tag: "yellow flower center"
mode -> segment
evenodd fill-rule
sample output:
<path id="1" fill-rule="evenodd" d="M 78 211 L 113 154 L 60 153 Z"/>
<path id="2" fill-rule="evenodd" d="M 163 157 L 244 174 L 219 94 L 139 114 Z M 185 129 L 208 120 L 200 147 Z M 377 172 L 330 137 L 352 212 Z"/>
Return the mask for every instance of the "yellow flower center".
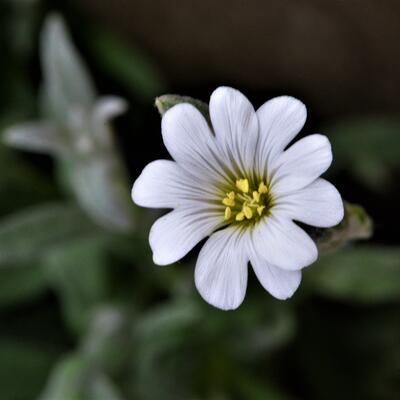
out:
<path id="1" fill-rule="evenodd" d="M 232 222 L 250 221 L 254 222 L 267 214 L 272 206 L 272 201 L 268 186 L 261 180 L 256 187 L 252 188 L 247 178 L 237 179 L 234 190 L 226 193 L 226 197 L 223 198 L 222 203 L 225 207 L 224 216 L 225 221 Z"/>

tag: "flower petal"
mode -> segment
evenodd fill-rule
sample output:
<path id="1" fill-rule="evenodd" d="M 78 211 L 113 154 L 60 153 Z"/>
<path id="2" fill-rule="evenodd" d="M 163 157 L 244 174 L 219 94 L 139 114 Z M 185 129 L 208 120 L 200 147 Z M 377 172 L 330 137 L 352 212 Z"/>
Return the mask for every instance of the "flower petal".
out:
<path id="1" fill-rule="evenodd" d="M 318 254 L 316 245 L 313 241 L 304 231 L 289 219 L 282 216 L 276 216 L 272 214 L 258 223 L 252 231 L 252 238 L 255 250 L 262 257 L 268 262 L 280 268 L 287 270 L 299 270 L 313 263 L 317 258 Z"/>
<path id="2" fill-rule="evenodd" d="M 132 189 L 132 198 L 135 203 L 143 207 L 156 208 L 177 208 L 191 201 L 199 201 L 204 202 L 221 200 L 217 193 L 216 193 L 200 183 L 197 184 L 176 162 L 169 160 L 157 160 L 147 165 L 135 182 Z"/>
<path id="3" fill-rule="evenodd" d="M 183 103 L 175 106 L 168 110 L 164 115 L 162 119 L 162 132 L 164 143 L 169 152 L 176 162 L 190 174 L 198 179 L 213 181 L 221 181 L 221 177 L 227 177 L 221 164 L 221 158 L 218 151 L 215 138 L 212 133 L 205 119 L 199 111 L 193 106 L 187 103 Z"/>
<path id="4" fill-rule="evenodd" d="M 289 96 L 281 96 L 272 99 L 263 104 L 257 111 L 257 115 L 259 122 L 259 130 L 260 138 L 258 146 L 257 159 L 257 169 L 260 174 L 264 174 L 266 167 L 267 169 L 268 162 L 272 162 L 285 148 L 290 142 L 299 132 L 305 123 L 307 114 L 305 105 L 301 101 Z"/>
<path id="5" fill-rule="evenodd" d="M 153 253 L 153 260 L 155 264 L 161 265 L 165 265 L 173 263 L 185 256 L 194 246 L 207 236 L 208 236 L 223 223 L 223 217 L 221 212 L 217 212 L 192 205 L 179 208 L 172 211 L 157 220 L 153 225 L 150 231 L 149 240 Z"/>
<path id="6" fill-rule="evenodd" d="M 303 188 L 312 182 L 327 170 L 332 161 L 332 154 L 330 142 L 327 137 L 319 134 L 314 134 L 306 137 L 294 143 L 291 147 L 279 156 L 272 171 L 272 177 L 271 182 L 273 194 L 277 196 Z"/>
<path id="7" fill-rule="evenodd" d="M 245 295 L 247 284 L 247 270 L 248 258 L 246 249 L 248 236 L 246 231 L 241 230 L 234 227 L 230 227 L 213 234 L 207 241 L 200 252 L 195 269 L 195 281 L 196 287 L 203 298 L 209 303 L 214 306 L 224 310 L 236 309 L 242 302 Z"/>
<path id="8" fill-rule="evenodd" d="M 278 299 L 284 300 L 291 297 L 300 285 L 301 279 L 301 271 L 288 271 L 277 267 L 267 262 L 254 251 L 250 251 L 250 261 L 254 271 L 258 279 L 264 288 L 273 296 Z"/>
<path id="9" fill-rule="evenodd" d="M 230 160 L 232 167 L 243 176 L 245 176 L 245 172 L 253 169 L 255 152 L 258 139 L 258 120 L 254 108 L 245 96 L 237 90 L 227 87 L 220 87 L 213 92 L 210 99 L 210 115 L 213 127 L 218 143 L 224 154 L 226 159 Z"/>
<path id="10" fill-rule="evenodd" d="M 277 200 L 276 210 L 283 211 L 292 219 L 317 227 L 330 227 L 338 224 L 343 219 L 344 211 L 343 202 L 339 193 L 333 185 L 324 179 L 320 178 L 309 185 L 302 189 L 283 196 Z"/>

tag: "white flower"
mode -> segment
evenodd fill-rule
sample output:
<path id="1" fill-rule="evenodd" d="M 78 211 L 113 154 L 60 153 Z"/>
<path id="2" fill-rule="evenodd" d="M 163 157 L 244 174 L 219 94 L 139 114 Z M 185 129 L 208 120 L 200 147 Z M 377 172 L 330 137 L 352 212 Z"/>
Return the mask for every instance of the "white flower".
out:
<path id="1" fill-rule="evenodd" d="M 247 271 L 249 261 L 263 287 L 278 299 L 285 299 L 293 295 L 301 281 L 301 269 L 317 260 L 317 248 L 314 242 L 293 220 L 318 227 L 332 227 L 343 219 L 343 205 L 340 195 L 333 185 L 318 177 L 330 166 L 332 159 L 331 147 L 327 138 L 319 134 L 309 135 L 285 149 L 305 124 L 306 108 L 299 100 L 286 96 L 274 98 L 255 111 L 246 97 L 233 88 L 221 87 L 213 92 L 210 101 L 211 130 L 205 119 L 196 108 L 189 104 L 179 104 L 167 111 L 162 120 L 162 133 L 165 146 L 175 161 L 158 160 L 147 165 L 133 186 L 132 197 L 136 204 L 146 207 L 175 209 L 156 221 L 151 229 L 149 240 L 155 263 L 161 265 L 171 264 L 182 258 L 205 237 L 210 236 L 200 251 L 195 270 L 195 284 L 202 297 L 211 304 L 222 309 L 235 309 L 243 302 L 247 284 Z"/>

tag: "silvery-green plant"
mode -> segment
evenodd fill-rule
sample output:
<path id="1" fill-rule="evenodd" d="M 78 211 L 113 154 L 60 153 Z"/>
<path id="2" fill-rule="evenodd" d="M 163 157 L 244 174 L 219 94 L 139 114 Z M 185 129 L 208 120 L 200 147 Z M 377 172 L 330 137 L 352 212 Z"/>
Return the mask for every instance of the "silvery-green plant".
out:
<path id="1" fill-rule="evenodd" d="M 110 120 L 126 111 L 127 105 L 122 98 L 111 96 L 98 97 L 92 79 L 72 42 L 61 16 L 51 15 L 46 19 L 41 36 L 40 55 L 44 81 L 41 93 L 42 119 L 35 121 L 30 121 L 13 126 L 6 130 L 4 140 L 8 145 L 21 149 L 49 154 L 55 157 L 63 181 L 74 194 L 81 207 L 98 223 L 112 230 L 127 231 L 132 227 L 133 220 L 127 185 L 126 171 L 120 159 L 113 140 Z"/>

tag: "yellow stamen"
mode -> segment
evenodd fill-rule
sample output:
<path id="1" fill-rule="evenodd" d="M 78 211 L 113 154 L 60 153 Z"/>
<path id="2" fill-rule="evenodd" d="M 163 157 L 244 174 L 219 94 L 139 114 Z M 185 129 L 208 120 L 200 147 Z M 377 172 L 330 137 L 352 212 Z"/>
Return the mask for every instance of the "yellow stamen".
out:
<path id="1" fill-rule="evenodd" d="M 268 187 L 263 183 L 265 182 L 261 182 L 259 185 L 259 187 L 258 191 L 260 194 L 262 193 L 266 194 L 264 193 L 268 193 Z"/>
<path id="2" fill-rule="evenodd" d="M 247 179 L 240 179 L 236 181 L 236 185 L 238 189 L 242 191 L 244 193 L 248 193 L 249 189 L 249 183 Z"/>
<path id="3" fill-rule="evenodd" d="M 261 218 L 266 215 L 270 205 L 270 198 L 268 186 L 264 181 L 259 181 L 258 186 L 253 186 L 247 178 L 236 179 L 236 188 L 226 193 L 225 197 L 222 200 L 222 204 L 225 206 L 224 211 L 224 218 L 227 223 L 238 222 L 243 222 L 245 224 L 258 221 Z"/>
<path id="4" fill-rule="evenodd" d="M 222 203 L 226 206 L 230 207 L 234 207 L 235 205 L 235 201 L 232 199 L 228 197 L 225 197 L 222 201 Z"/>
<path id="5" fill-rule="evenodd" d="M 244 213 L 243 212 L 239 212 L 236 216 L 236 221 L 243 221 L 245 217 Z"/>
<path id="6" fill-rule="evenodd" d="M 258 203 L 260 200 L 260 193 L 256 191 L 253 191 L 253 197 L 254 201 Z"/>
<path id="7" fill-rule="evenodd" d="M 232 200 L 236 199 L 235 198 L 235 192 L 231 191 L 232 192 L 227 193 L 227 197 Z"/>
<path id="8" fill-rule="evenodd" d="M 259 216 L 261 216 L 263 211 L 265 208 L 265 206 L 261 206 L 257 207 L 257 212 Z"/>
<path id="9" fill-rule="evenodd" d="M 251 219 L 253 215 L 253 213 L 250 207 L 248 206 L 244 206 L 243 208 L 243 212 L 244 214 L 247 219 Z"/>

